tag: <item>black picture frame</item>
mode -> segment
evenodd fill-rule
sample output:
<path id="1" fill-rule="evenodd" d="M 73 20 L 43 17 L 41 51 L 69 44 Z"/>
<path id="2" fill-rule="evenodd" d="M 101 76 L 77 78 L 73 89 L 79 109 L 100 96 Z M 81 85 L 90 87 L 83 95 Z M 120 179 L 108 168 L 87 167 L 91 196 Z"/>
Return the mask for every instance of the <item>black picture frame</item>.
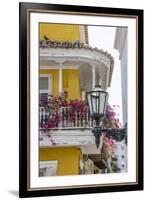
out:
<path id="1" fill-rule="evenodd" d="M 19 4 L 19 32 L 20 36 L 19 41 L 19 52 L 20 50 L 19 59 L 19 103 L 19 115 L 20 119 L 19 124 L 19 197 L 23 198 L 26 197 L 33 197 L 46 196 L 59 195 L 82 194 L 108 192 L 126 191 L 137 190 L 143 190 L 143 10 L 133 9 L 113 8 L 99 7 L 77 6 L 65 5 L 53 4 L 31 3 L 23 3 L 25 2 Z M 58 189 L 54 188 L 52 189 L 44 188 L 39 190 L 34 188 L 34 189 L 29 188 L 30 174 L 28 164 L 29 160 L 29 156 L 30 147 L 29 145 L 30 137 L 29 133 L 30 129 L 30 115 L 29 111 L 30 107 L 30 81 L 29 64 L 29 60 L 30 56 L 28 52 L 29 46 L 28 37 L 29 25 L 28 27 L 29 20 L 28 16 L 30 12 L 36 12 L 40 11 L 45 12 L 50 10 L 57 13 L 60 12 L 64 13 L 65 12 L 71 13 L 74 12 L 78 14 L 86 14 L 90 13 L 94 15 L 94 14 L 111 15 L 120 17 L 125 15 L 129 17 L 136 17 L 138 21 L 137 32 L 137 41 L 138 45 L 137 56 L 138 57 L 137 62 L 138 69 L 137 70 L 137 82 L 136 86 L 138 99 L 137 104 L 138 117 L 137 124 L 137 130 L 138 134 L 137 136 L 138 146 L 136 154 L 138 155 L 137 164 L 137 182 L 132 184 L 131 183 L 125 184 L 113 184 L 105 186 L 106 185 L 99 186 L 91 185 L 84 187 L 65 187 Z"/>

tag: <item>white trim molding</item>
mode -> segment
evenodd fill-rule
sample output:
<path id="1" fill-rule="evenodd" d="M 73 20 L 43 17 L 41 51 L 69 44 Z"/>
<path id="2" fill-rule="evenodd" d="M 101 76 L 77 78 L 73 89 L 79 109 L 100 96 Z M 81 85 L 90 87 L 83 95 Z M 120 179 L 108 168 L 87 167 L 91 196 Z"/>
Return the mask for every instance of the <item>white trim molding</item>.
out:
<path id="1" fill-rule="evenodd" d="M 40 133 L 40 148 L 52 147 L 56 147 L 73 146 L 77 146 L 88 145 L 95 144 L 95 138 L 92 133 L 91 130 L 82 130 L 84 131 L 78 130 L 70 130 L 66 129 L 68 130 L 50 130 L 48 134 L 47 135 L 43 134 Z"/>
<path id="2" fill-rule="evenodd" d="M 93 65 L 95 65 L 98 69 L 101 80 L 103 80 L 103 84 L 102 86 L 105 91 L 109 85 L 110 87 L 112 76 L 113 70 L 113 66 L 112 61 L 107 54 L 101 53 L 100 51 L 96 51 L 88 49 L 77 49 L 79 48 L 71 49 L 51 48 L 40 48 L 40 63 L 41 67 L 43 65 L 42 63 L 46 61 L 47 61 L 49 66 L 55 65 L 55 63 L 58 63 L 58 60 L 63 59 L 64 59 L 64 63 L 63 67 L 66 63 L 74 63 L 74 65 L 79 66 L 80 64 L 85 65 L 90 64 L 88 65 L 92 68 Z"/>
<path id="3" fill-rule="evenodd" d="M 56 176 L 58 163 L 58 160 L 51 160 L 49 161 L 40 161 L 39 164 L 39 176 Z"/>

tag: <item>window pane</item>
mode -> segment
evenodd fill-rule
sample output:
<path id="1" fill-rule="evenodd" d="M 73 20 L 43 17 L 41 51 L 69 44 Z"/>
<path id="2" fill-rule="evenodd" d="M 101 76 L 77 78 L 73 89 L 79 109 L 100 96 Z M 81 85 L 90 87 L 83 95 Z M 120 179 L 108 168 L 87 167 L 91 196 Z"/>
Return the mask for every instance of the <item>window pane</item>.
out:
<path id="1" fill-rule="evenodd" d="M 44 90 L 48 90 L 48 77 L 40 77 L 39 88 L 39 89 Z"/>
<path id="2" fill-rule="evenodd" d="M 43 101 L 45 104 L 48 100 L 48 93 L 40 93 L 40 100 L 43 104 Z"/>

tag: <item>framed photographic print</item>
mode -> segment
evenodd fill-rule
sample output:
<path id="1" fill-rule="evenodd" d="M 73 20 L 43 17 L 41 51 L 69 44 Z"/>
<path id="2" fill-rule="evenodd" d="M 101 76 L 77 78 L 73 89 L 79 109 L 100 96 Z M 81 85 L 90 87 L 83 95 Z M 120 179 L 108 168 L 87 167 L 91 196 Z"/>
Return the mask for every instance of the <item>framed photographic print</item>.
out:
<path id="1" fill-rule="evenodd" d="M 20 3 L 20 99 L 20 166 L 19 170 L 20 186 L 19 193 L 20 197 L 26 197 L 91 193 L 122 191 L 137 190 L 143 190 L 143 10 L 80 6 L 61 5 L 33 3 Z"/>

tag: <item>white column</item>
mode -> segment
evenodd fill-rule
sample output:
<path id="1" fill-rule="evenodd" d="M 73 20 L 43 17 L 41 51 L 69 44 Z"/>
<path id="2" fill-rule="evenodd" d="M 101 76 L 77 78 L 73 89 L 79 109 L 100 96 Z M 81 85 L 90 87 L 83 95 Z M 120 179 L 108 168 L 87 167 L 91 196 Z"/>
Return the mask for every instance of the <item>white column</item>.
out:
<path id="1" fill-rule="evenodd" d="M 101 86 L 102 86 L 102 80 L 99 76 L 99 81 L 98 85 Z"/>
<path id="2" fill-rule="evenodd" d="M 59 63 L 59 96 L 62 92 L 62 70 L 63 64 L 61 63 Z"/>
<path id="3" fill-rule="evenodd" d="M 95 67 L 95 65 L 93 65 L 92 68 L 92 88 L 94 89 L 95 88 L 96 80 Z"/>

